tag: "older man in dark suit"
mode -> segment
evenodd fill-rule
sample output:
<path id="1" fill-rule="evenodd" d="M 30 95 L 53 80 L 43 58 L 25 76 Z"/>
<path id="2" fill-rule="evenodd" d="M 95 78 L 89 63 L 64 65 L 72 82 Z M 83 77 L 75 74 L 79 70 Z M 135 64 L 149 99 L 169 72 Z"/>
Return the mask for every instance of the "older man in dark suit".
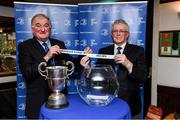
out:
<path id="1" fill-rule="evenodd" d="M 47 65 L 65 65 L 66 61 L 71 61 L 75 63 L 79 63 L 77 59 L 73 59 L 70 55 L 61 53 L 61 49 L 66 49 L 65 44 L 61 41 L 50 38 L 51 30 L 52 27 L 50 19 L 45 15 L 43 14 L 38 14 L 32 17 L 31 24 L 32 32 L 34 37 L 23 42 L 18 45 L 18 49 L 19 53 L 18 55 L 19 59 L 19 66 L 24 77 L 26 81 L 27 88 L 26 103 L 26 114 L 27 118 L 38 118 L 40 109 L 42 104 L 46 101 L 50 93 L 50 89 L 49 91 L 47 80 L 46 82 L 43 77 L 39 74 L 38 69 L 38 65 L 42 62 L 47 62 Z"/>
<path id="2" fill-rule="evenodd" d="M 112 26 L 112 33 L 113 43 L 115 44 L 106 47 L 99 50 L 99 54 L 108 54 L 115 55 L 114 59 L 99 59 L 97 60 L 97 64 L 108 64 L 112 66 L 115 70 L 117 75 L 117 78 L 119 82 L 120 88 L 118 93 L 118 97 L 124 99 L 130 106 L 133 117 L 134 118 L 139 118 L 139 114 L 141 110 L 141 101 L 139 88 L 139 84 L 145 80 L 146 78 L 146 71 L 147 73 L 145 55 L 144 50 L 142 47 L 135 45 L 130 44 L 127 42 L 129 35 L 129 27 L 127 23 L 123 20 L 121 19 L 115 21 Z M 87 67 L 89 63 L 89 58 L 86 56 L 82 58 L 80 62 L 82 66 Z"/>

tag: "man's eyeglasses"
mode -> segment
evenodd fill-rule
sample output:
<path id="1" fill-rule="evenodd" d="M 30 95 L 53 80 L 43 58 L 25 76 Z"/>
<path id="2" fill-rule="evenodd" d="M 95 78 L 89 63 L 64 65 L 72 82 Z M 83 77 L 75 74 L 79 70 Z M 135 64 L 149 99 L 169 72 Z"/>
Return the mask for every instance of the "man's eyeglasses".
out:
<path id="1" fill-rule="evenodd" d="M 39 30 L 42 30 L 44 28 L 46 30 L 50 28 L 50 25 L 48 24 L 40 25 L 42 24 L 36 24 L 32 27 L 34 27 Z"/>
<path id="2" fill-rule="evenodd" d="M 129 31 L 125 30 L 112 30 L 112 33 L 119 34 L 117 33 L 121 34 Z"/>

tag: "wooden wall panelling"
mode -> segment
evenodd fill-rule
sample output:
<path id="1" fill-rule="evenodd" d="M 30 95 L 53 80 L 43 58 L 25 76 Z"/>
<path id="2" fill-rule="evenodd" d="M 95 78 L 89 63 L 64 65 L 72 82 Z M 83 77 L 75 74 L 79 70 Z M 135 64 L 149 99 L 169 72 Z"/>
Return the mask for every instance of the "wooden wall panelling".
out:
<path id="1" fill-rule="evenodd" d="M 161 107 L 163 110 L 163 117 L 169 114 L 170 113 L 179 112 L 180 114 L 180 88 L 175 88 L 171 87 L 163 86 L 158 85 L 157 88 L 157 106 Z"/>

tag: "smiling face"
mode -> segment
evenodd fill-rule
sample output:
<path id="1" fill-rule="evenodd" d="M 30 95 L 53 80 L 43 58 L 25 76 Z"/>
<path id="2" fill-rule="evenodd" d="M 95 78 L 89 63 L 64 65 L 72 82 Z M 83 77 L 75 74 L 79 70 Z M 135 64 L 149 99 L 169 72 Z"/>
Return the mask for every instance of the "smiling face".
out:
<path id="1" fill-rule="evenodd" d="M 51 25 L 49 19 L 43 16 L 35 16 L 37 17 L 33 18 L 31 25 L 32 23 L 32 29 L 33 35 L 34 35 L 36 39 L 44 42 L 45 41 L 49 38 L 51 31 Z"/>
<path id="2" fill-rule="evenodd" d="M 113 23 L 112 30 L 112 34 L 113 42 L 118 45 L 120 45 L 126 42 L 129 36 L 129 32 L 128 27 L 126 24 L 120 23 L 115 23 L 114 25 Z"/>

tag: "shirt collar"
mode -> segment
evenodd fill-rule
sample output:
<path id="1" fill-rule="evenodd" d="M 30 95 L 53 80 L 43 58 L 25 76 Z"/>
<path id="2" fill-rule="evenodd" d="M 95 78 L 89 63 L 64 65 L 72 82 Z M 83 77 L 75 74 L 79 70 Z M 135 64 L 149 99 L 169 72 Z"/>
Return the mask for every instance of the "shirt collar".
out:
<path id="1" fill-rule="evenodd" d="M 50 44 L 50 40 L 49 39 L 44 43 Z M 45 42 L 39 40 L 38 41 L 41 45 Z"/>
<path id="2" fill-rule="evenodd" d="M 117 48 L 119 47 L 123 48 L 121 50 L 121 53 L 123 53 L 125 47 L 127 43 L 126 41 L 125 43 L 124 43 L 120 45 L 114 44 L 114 53 L 117 53 Z"/>
<path id="3" fill-rule="evenodd" d="M 120 48 L 124 49 L 127 43 L 126 41 L 125 43 L 124 43 L 120 45 L 114 44 L 115 45 L 115 49 L 117 49 L 117 47 L 122 47 Z"/>

